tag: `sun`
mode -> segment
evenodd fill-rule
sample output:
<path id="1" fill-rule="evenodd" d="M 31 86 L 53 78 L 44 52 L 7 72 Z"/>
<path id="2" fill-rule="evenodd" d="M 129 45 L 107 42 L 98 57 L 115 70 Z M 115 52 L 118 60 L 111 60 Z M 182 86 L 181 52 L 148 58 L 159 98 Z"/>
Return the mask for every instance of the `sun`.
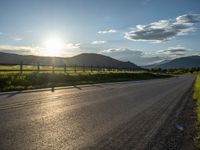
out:
<path id="1" fill-rule="evenodd" d="M 44 48 L 45 52 L 44 50 L 45 55 L 52 56 L 60 56 L 62 53 L 63 47 L 64 49 L 65 44 L 62 39 L 56 37 L 52 37 L 47 39 L 44 41 Z"/>

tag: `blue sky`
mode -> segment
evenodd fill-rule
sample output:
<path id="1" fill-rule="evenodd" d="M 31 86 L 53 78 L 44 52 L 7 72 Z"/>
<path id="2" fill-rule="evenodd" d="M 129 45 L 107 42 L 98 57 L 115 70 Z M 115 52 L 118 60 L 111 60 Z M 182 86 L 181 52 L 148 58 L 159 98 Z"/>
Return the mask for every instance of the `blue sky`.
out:
<path id="1" fill-rule="evenodd" d="M 167 59 L 171 59 L 191 55 L 200 55 L 199 45 L 200 41 L 200 0 L 0 0 L 0 51 L 27 55 L 31 54 L 36 55 L 53 55 L 67 57 L 82 53 L 98 53 L 106 55 L 125 61 L 131 61 L 137 64 L 142 65 L 158 62 Z M 53 51 L 58 51 L 53 53 L 50 47 L 54 47 Z"/>

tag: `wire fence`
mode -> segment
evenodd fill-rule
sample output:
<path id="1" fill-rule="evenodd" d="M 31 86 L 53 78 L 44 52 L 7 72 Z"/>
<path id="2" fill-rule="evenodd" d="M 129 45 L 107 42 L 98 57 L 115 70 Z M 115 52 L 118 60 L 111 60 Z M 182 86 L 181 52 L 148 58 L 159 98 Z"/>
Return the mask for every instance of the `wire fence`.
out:
<path id="1" fill-rule="evenodd" d="M 19 63 L 21 64 L 3 65 L 1 65 L 0 68 L 0 72 L 21 72 L 19 73 L 28 72 L 53 72 L 51 73 L 58 72 L 67 72 L 71 71 L 76 72 L 86 72 L 91 71 L 89 72 L 98 71 L 96 72 L 105 71 L 113 71 L 117 72 L 126 71 L 134 71 L 137 69 L 133 68 L 114 67 L 102 65 L 67 65 L 68 64 L 58 65 L 53 64 L 51 65 L 42 65 L 39 63 L 32 65 L 23 64 L 23 62 Z"/>

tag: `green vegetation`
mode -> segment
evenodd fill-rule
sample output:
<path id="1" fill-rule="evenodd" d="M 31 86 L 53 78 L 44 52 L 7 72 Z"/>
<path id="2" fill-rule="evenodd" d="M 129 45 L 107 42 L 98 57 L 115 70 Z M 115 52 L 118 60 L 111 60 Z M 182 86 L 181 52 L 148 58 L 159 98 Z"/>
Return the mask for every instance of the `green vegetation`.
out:
<path id="1" fill-rule="evenodd" d="M 187 68 L 189 69 L 185 68 L 173 69 L 168 69 L 154 68 L 150 70 L 153 72 L 158 72 L 156 73 L 160 72 L 158 73 L 164 73 L 176 75 L 185 75 L 192 74 L 196 74 L 200 71 L 200 67 L 195 67 L 191 68 Z"/>
<path id="2" fill-rule="evenodd" d="M 2 71 L 11 72 L 28 72 L 32 71 L 37 72 L 52 72 L 53 70 L 57 72 L 57 71 L 61 72 L 72 71 L 105 71 L 119 71 L 117 72 L 124 70 L 130 71 L 130 69 L 125 68 L 127 69 L 118 68 L 118 69 L 114 67 L 104 66 L 98 66 L 88 65 L 90 66 L 82 65 L 59 65 L 51 66 L 53 65 L 46 66 L 38 65 L 40 66 L 34 65 L 23 65 L 21 68 L 20 65 L 0 65 L 0 74 Z M 133 69 L 132 67 L 132 70 L 142 70 L 140 69 Z"/>
<path id="3" fill-rule="evenodd" d="M 200 149 L 200 75 L 198 75 L 196 80 L 195 87 L 194 95 L 193 96 L 197 103 L 197 109 L 196 107 L 197 117 L 197 136 L 196 141 L 198 149 Z"/>
<path id="4" fill-rule="evenodd" d="M 10 72 L 14 71 L 18 71 L 19 73 L 20 69 L 20 65 L 0 65 L 0 70 L 8 71 L 12 71 Z M 33 70 L 37 71 L 38 67 L 37 69 L 37 65 L 33 66 L 35 65 L 23 65 L 23 70 L 28 71 L 32 71 Z M 51 71 L 52 70 L 52 66 L 40 66 L 40 70 L 48 70 L 46 71 L 50 70 Z M 60 71 L 64 70 L 63 67 L 55 67 L 55 70 L 62 70 Z M 73 68 L 69 68 L 67 69 L 71 69 Z"/>
<path id="5" fill-rule="evenodd" d="M 147 73 L 143 71 L 131 72 L 123 72 L 101 71 L 95 71 L 91 72 L 89 71 L 81 72 L 83 71 L 78 71 L 76 72 L 65 72 L 67 73 L 61 72 L 50 73 L 44 72 L 39 73 L 37 72 L 15 73 L 7 73 L 9 72 L 0 73 L 0 91 L 22 90 L 40 88 L 53 87 L 73 85 L 84 84 L 89 84 L 107 82 L 125 81 L 136 80 L 142 80 L 160 78 L 164 78 L 171 77 L 168 75 L 149 73 Z"/>

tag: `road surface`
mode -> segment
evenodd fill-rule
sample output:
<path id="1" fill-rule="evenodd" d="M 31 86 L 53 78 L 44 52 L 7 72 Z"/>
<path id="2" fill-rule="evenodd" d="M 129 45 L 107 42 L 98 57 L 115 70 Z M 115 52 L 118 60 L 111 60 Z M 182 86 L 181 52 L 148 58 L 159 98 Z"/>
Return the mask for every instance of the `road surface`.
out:
<path id="1" fill-rule="evenodd" d="M 94 85 L 76 86 L 72 88 L 55 90 L 53 93 L 49 89 L 22 92 L 0 93 L 0 150 L 15 150 L 56 149 L 105 149 L 143 149 L 151 138 L 155 135 L 158 130 L 169 116 L 173 109 L 179 106 L 184 100 L 184 95 L 192 86 L 194 79 L 193 77 L 181 77 L 177 78 L 142 81 L 98 84 Z"/>

